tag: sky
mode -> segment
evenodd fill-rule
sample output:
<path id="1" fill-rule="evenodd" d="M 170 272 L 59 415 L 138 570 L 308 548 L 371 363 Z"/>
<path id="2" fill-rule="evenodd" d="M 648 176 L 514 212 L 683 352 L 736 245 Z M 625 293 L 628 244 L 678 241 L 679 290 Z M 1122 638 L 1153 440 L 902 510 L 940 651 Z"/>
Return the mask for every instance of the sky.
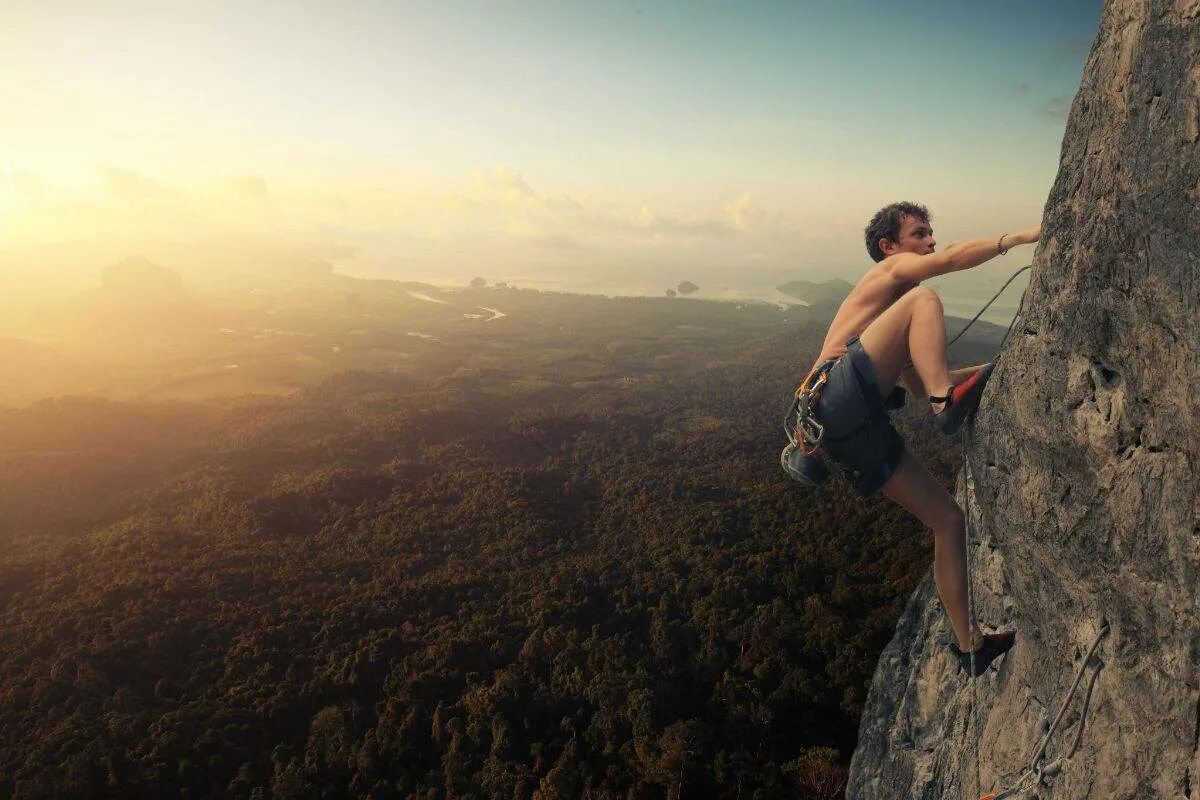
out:
<path id="1" fill-rule="evenodd" d="M 0 8 L 0 267 L 11 272 L 51 251 L 71 258 L 41 271 L 37 280 L 53 281 L 53 270 L 98 276 L 105 262 L 137 251 L 167 262 L 243 248 L 330 260 L 339 272 L 456 284 L 478 275 L 532 286 L 653 293 L 684 278 L 714 287 L 767 286 L 787 277 L 852 279 L 868 265 L 861 232 L 872 212 L 891 201 L 910 199 L 930 207 L 939 243 L 1025 228 L 1038 222 L 1057 168 L 1067 114 L 1098 24 L 1101 2 L 771 2 L 309 2 L 111 3 L 8 0 Z"/>

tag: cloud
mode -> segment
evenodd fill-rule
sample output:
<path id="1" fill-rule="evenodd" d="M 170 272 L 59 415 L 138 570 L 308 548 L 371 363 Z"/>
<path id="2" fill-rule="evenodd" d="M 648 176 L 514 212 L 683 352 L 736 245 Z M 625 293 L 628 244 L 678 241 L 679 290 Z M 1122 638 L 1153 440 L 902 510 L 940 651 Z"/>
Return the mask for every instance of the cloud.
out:
<path id="1" fill-rule="evenodd" d="M 244 175 L 234 177 L 230 182 L 232 188 L 240 197 L 259 202 L 265 202 L 268 197 L 268 186 L 264 178 L 258 175 Z"/>
<path id="2" fill-rule="evenodd" d="M 537 237 L 532 240 L 537 244 L 548 249 L 559 250 L 578 250 L 583 249 L 583 245 L 575 239 L 564 234 L 554 234 L 549 236 Z"/>
<path id="3" fill-rule="evenodd" d="M 496 194 L 511 202 L 520 202 L 536 197 L 535 193 L 518 172 L 505 165 L 499 165 L 494 167 L 491 173 L 480 172 L 476 174 L 476 184 L 482 188 Z"/>
<path id="4" fill-rule="evenodd" d="M 546 198 L 544 202 L 547 209 L 551 211 L 569 213 L 580 213 L 586 210 L 585 203 L 565 195 L 558 197 Z"/>
<path id="5" fill-rule="evenodd" d="M 582 243 L 572 236 L 564 232 L 551 230 L 555 227 L 553 220 L 544 218 L 540 219 L 534 219 L 527 216 L 521 216 L 510 220 L 504 230 L 507 235 L 536 246 L 559 250 L 572 250 L 583 249 Z"/>
<path id="6" fill-rule="evenodd" d="M 112 193 L 125 198 L 138 199 L 157 197 L 164 195 L 165 191 L 160 185 L 134 171 L 107 165 L 98 165 L 94 168 L 99 172 L 106 188 Z"/>
<path id="7" fill-rule="evenodd" d="M 1052 57 L 1060 59 L 1074 59 L 1082 55 L 1087 55 L 1090 51 L 1093 44 L 1093 38 L 1089 37 L 1083 37 L 1064 42 L 1053 52 Z"/>
<path id="8" fill-rule="evenodd" d="M 734 228 L 740 231 L 761 230 L 767 228 L 770 222 L 767 212 L 763 209 L 753 204 L 749 194 L 747 193 L 727 204 L 724 209 Z"/>
<path id="9" fill-rule="evenodd" d="M 533 188 L 515 168 L 499 166 L 474 173 L 474 187 L 427 202 L 403 221 L 425 237 L 469 243 L 487 240 L 552 252 L 573 251 L 587 254 L 645 252 L 658 254 L 669 251 L 693 254 L 713 247 L 739 258 L 742 249 L 773 254 L 782 242 L 796 238 L 786 227 L 780 215 L 755 202 L 751 193 L 726 198 L 706 208 L 689 202 L 690 208 L 684 209 L 617 195 L 597 196 L 590 191 L 566 190 L 559 186 Z"/>
<path id="10" fill-rule="evenodd" d="M 1068 115 L 1073 99 L 1072 95 L 1062 94 L 1053 97 L 1045 101 L 1039 106 L 1035 107 L 1037 112 L 1042 117 L 1058 122 L 1063 122 Z"/>
<path id="11" fill-rule="evenodd" d="M 681 218 L 658 215 L 652 211 L 647 204 L 642 204 L 637 217 L 632 226 L 618 223 L 618 227 L 623 227 L 631 232 L 658 238 L 669 236 L 676 237 L 727 237 L 731 232 L 730 226 L 720 219 Z"/>

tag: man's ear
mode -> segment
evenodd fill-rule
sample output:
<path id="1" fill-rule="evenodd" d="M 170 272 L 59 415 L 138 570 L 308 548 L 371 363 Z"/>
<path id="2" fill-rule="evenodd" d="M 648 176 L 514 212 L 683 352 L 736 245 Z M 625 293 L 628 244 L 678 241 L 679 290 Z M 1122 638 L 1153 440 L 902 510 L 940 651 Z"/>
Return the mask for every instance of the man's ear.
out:
<path id="1" fill-rule="evenodd" d="M 897 245 L 891 240 L 885 237 L 878 240 L 878 246 L 885 256 L 889 256 L 893 254 L 897 247 Z"/>

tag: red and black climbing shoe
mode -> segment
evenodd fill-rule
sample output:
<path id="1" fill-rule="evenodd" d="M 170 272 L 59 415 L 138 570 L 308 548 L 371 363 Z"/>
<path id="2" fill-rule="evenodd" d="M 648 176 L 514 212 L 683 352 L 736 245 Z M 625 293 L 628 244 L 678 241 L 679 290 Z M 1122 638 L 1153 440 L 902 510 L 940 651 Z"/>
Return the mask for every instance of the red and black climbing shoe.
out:
<path id="1" fill-rule="evenodd" d="M 982 642 L 973 654 L 974 668 L 972 672 L 972 653 L 961 651 L 955 644 L 951 644 L 950 648 L 962 671 L 967 672 L 969 677 L 980 677 L 986 672 L 991 664 L 996 658 L 1005 653 L 1014 645 L 1016 636 L 1014 631 L 992 634 L 985 634 L 982 638 Z"/>
<path id="2" fill-rule="evenodd" d="M 977 410 L 983 391 L 995 365 L 993 361 L 973 374 L 966 380 L 951 389 L 948 395 L 942 397 L 930 396 L 930 403 L 945 403 L 945 407 L 934 415 L 935 423 L 944 434 L 951 435 L 958 431 L 964 421 Z"/>

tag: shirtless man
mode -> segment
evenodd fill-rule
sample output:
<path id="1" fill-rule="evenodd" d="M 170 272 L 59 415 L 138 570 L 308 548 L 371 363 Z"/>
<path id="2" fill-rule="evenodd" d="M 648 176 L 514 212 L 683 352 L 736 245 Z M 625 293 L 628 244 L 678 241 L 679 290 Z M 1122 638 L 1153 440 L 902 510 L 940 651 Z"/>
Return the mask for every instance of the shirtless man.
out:
<path id="1" fill-rule="evenodd" d="M 928 396 L 936 425 L 949 435 L 955 432 L 976 406 L 993 365 L 950 372 L 948 366 L 943 307 L 936 293 L 920 282 L 941 275 L 978 266 L 1014 246 L 1036 243 L 1040 237 L 1040 225 L 1017 233 L 958 242 L 937 253 L 928 211 L 920 205 L 902 202 L 889 205 L 875 214 L 865 230 L 867 250 L 876 263 L 843 301 L 831 324 L 813 371 L 826 367 L 828 374 L 814 415 L 825 427 L 822 446 L 864 497 L 881 490 L 932 529 L 934 536 L 934 574 L 939 597 L 949 617 L 957 643 L 954 654 L 969 672 L 971 650 L 975 655 L 975 676 L 982 674 L 993 659 L 1013 645 L 1015 633 L 982 635 L 968 612 L 964 513 L 950 493 L 909 452 L 887 417 L 883 400 L 901 378 L 914 397 Z"/>

